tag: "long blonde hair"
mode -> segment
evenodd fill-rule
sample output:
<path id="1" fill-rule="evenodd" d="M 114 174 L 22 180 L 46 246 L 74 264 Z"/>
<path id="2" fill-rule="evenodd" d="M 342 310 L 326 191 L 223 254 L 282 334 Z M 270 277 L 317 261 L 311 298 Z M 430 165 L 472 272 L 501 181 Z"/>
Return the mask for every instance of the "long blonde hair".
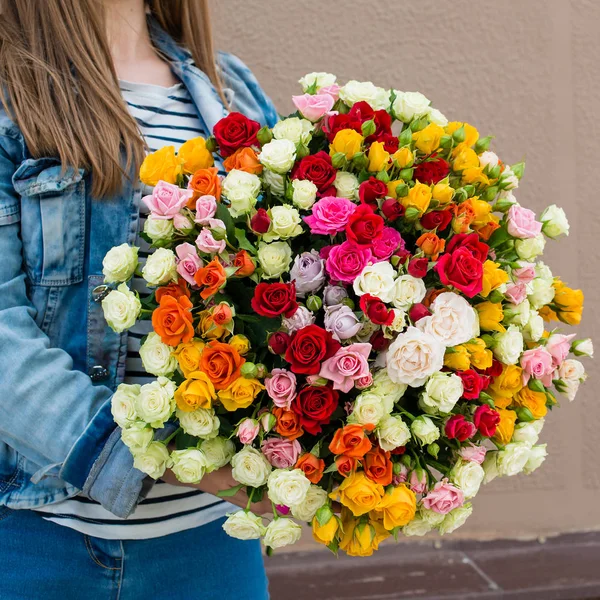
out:
<path id="1" fill-rule="evenodd" d="M 111 57 L 104 22 L 104 9 L 100 0 L 3 0 L 0 15 L 0 79 L 2 103 L 20 128 L 32 157 L 56 156 L 63 164 L 85 169 L 92 173 L 94 195 L 103 196 L 118 192 L 123 182 L 123 176 L 139 166 L 144 154 L 144 145 L 135 122 L 129 114 L 120 94 L 117 75 Z M 149 10 L 161 26 L 177 42 L 189 50 L 197 66 L 207 74 L 222 95 L 213 49 L 207 0 L 146 0 Z"/>

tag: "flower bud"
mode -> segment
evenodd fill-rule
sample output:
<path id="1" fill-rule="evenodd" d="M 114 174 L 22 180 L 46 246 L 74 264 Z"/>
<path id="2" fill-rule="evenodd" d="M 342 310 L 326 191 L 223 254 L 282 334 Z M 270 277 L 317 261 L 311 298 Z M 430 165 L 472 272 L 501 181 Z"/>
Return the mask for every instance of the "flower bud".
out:
<path id="1" fill-rule="evenodd" d="M 402 147 L 406 146 L 410 144 L 412 140 L 412 132 L 410 128 L 405 128 L 401 133 L 399 136 L 399 145 Z"/>
<path id="2" fill-rule="evenodd" d="M 343 169 L 347 164 L 347 159 L 344 153 L 340 152 L 336 152 L 332 157 L 332 164 L 335 169 Z"/>
<path id="3" fill-rule="evenodd" d="M 290 337 L 287 333 L 279 331 L 271 334 L 268 339 L 268 343 L 269 349 L 272 353 L 280 355 L 284 354 L 288 347 L 290 342 Z"/>
<path id="4" fill-rule="evenodd" d="M 366 169 L 367 165 L 368 165 L 369 161 L 365 153 L 361 152 L 354 155 L 352 159 L 352 163 L 354 167 L 360 171 L 361 170 Z M 333 166 L 335 167 L 335 163 Z"/>
<path id="5" fill-rule="evenodd" d="M 434 442 L 434 443 L 430 444 L 427 446 L 427 450 L 428 454 L 437 459 L 440 448 L 438 444 Z"/>
<path id="6" fill-rule="evenodd" d="M 443 135 L 440 140 L 440 146 L 444 149 L 450 149 L 453 143 L 452 136 L 447 135 Z"/>
<path id="7" fill-rule="evenodd" d="M 396 186 L 396 194 L 398 198 L 401 198 L 407 196 L 409 192 L 409 188 L 407 184 L 403 183 Z"/>
<path id="8" fill-rule="evenodd" d="M 363 122 L 361 128 L 363 137 L 367 137 L 374 134 L 376 130 L 376 126 L 374 121 L 375 120 L 371 119 L 370 120 Z"/>
<path id="9" fill-rule="evenodd" d="M 498 193 L 499 189 L 497 186 L 492 186 L 488 188 L 485 191 L 483 196 L 486 201 L 491 202 L 493 201 Z"/>
<path id="10" fill-rule="evenodd" d="M 267 433 L 272 430 L 276 423 L 276 418 L 271 412 L 266 412 L 261 415 L 259 419 L 260 424 L 264 432 Z"/>
<path id="11" fill-rule="evenodd" d="M 257 373 L 257 378 L 262 379 L 268 374 L 268 370 L 266 366 L 262 363 L 256 363 Z"/>
<path id="12" fill-rule="evenodd" d="M 306 306 L 310 311 L 315 312 L 319 311 L 321 309 L 322 305 L 322 299 L 318 296 L 312 295 L 307 298 L 306 302 Z"/>
<path id="13" fill-rule="evenodd" d="M 538 392 L 545 393 L 546 389 L 541 381 L 532 377 L 531 377 L 528 382 L 527 386 L 530 390 Z"/>
<path id="14" fill-rule="evenodd" d="M 404 180 L 409 180 L 409 181 L 413 179 L 414 169 L 412 168 L 405 168 L 407 169 L 402 169 L 400 172 L 399 177 Z"/>
<path id="15" fill-rule="evenodd" d="M 468 198 L 473 196 L 475 193 L 475 189 L 474 185 L 468 184 L 467 186 L 466 184 L 463 188 L 467 194 L 467 196 Z"/>
<path id="16" fill-rule="evenodd" d="M 464 142 L 466 138 L 466 135 L 464 126 L 461 126 L 460 128 L 453 132 L 452 136 L 455 142 L 460 143 Z"/>
<path id="17" fill-rule="evenodd" d="M 418 208 L 414 207 L 408 207 L 406 210 L 405 214 L 405 218 L 410 221 L 413 221 L 420 217 L 421 213 L 421 212 Z"/>
<path id="18" fill-rule="evenodd" d="M 269 229 L 271 220 L 267 212 L 264 208 L 259 208 L 256 214 L 251 218 L 250 225 L 251 229 L 256 233 L 260 235 L 266 233 Z"/>
<path id="19" fill-rule="evenodd" d="M 355 304 L 353 300 L 349 297 L 347 297 L 343 299 L 341 303 L 353 310 L 354 310 L 355 306 Z"/>
<path id="20" fill-rule="evenodd" d="M 240 371 L 242 376 L 249 379 L 255 379 L 258 374 L 258 370 L 256 365 L 252 362 L 246 361 L 241 367 Z"/>
<path id="21" fill-rule="evenodd" d="M 489 150 L 490 144 L 493 136 L 487 136 L 482 138 L 478 139 L 474 147 L 475 153 L 480 154 L 488 150 Z"/>
<path id="22" fill-rule="evenodd" d="M 517 414 L 518 420 L 524 422 L 530 422 L 535 420 L 535 419 L 529 408 L 523 407 L 518 407 L 514 410 Z"/>
<path id="23" fill-rule="evenodd" d="M 458 203 L 460 203 L 464 201 L 468 198 L 468 194 L 464 188 L 456 188 L 454 196 L 454 200 Z"/>
<path id="24" fill-rule="evenodd" d="M 212 153 L 216 152 L 218 148 L 215 137 L 211 136 L 206 140 L 205 145 L 206 150 L 207 150 Z"/>
<path id="25" fill-rule="evenodd" d="M 525 166 L 525 162 L 521 162 L 514 165 L 512 165 L 511 169 L 515 176 L 519 179 L 521 179 L 524 173 Z"/>
<path id="26" fill-rule="evenodd" d="M 268 126 L 264 126 L 258 131 L 257 136 L 258 141 L 262 146 L 268 143 L 273 140 L 273 135 L 271 130 Z"/>
<path id="27" fill-rule="evenodd" d="M 577 356 L 593 357 L 593 344 L 591 338 L 585 338 L 587 339 L 576 340 L 572 343 L 571 347 L 571 351 Z"/>
<path id="28" fill-rule="evenodd" d="M 497 179 L 500 175 L 501 171 L 500 169 L 500 165 L 497 165 L 489 169 L 488 174 L 491 179 Z"/>

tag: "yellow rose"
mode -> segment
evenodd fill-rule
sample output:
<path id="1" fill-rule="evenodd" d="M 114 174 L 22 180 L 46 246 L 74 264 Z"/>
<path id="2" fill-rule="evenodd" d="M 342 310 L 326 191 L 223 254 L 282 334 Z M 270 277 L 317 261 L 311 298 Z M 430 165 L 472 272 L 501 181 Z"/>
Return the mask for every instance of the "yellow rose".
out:
<path id="1" fill-rule="evenodd" d="M 234 411 L 241 408 L 247 408 L 254 400 L 260 391 L 265 389 L 258 379 L 239 377 L 227 388 L 218 392 L 219 399 L 227 411 Z"/>
<path id="2" fill-rule="evenodd" d="M 248 339 L 245 335 L 240 334 L 236 334 L 228 341 L 229 345 L 233 347 L 239 354 L 243 356 L 249 351 L 250 347 L 250 343 Z"/>
<path id="3" fill-rule="evenodd" d="M 385 529 L 382 524 L 375 521 L 369 521 L 366 519 L 355 519 L 346 511 L 342 511 L 342 522 L 343 534 L 339 546 L 344 552 L 350 556 L 371 556 L 379 547 L 380 542 L 391 535 Z"/>
<path id="4" fill-rule="evenodd" d="M 511 440 L 514 432 L 517 416 L 516 411 L 499 408 L 495 408 L 500 416 L 500 422 L 493 437 L 493 439 L 502 445 L 508 444 Z"/>
<path id="5" fill-rule="evenodd" d="M 457 130 L 464 126 L 465 134 L 465 139 L 463 143 L 468 146 L 472 146 L 478 141 L 479 137 L 479 133 L 477 129 L 471 125 L 467 123 L 457 122 L 450 122 L 445 128 L 445 132 L 449 135 L 451 135 Z"/>
<path id="6" fill-rule="evenodd" d="M 469 353 L 469 356 L 471 365 L 480 370 L 484 370 L 492 366 L 493 358 L 492 352 L 486 346 L 484 341 L 480 338 L 475 338 L 475 339 L 464 344 L 465 347 Z"/>
<path id="7" fill-rule="evenodd" d="M 386 530 L 390 530 L 396 527 L 400 527 L 405 525 L 415 517 L 416 509 L 416 496 L 414 492 L 404 485 L 395 486 L 391 491 L 387 490 L 381 501 L 374 512 L 377 517 L 383 519 L 383 525 Z"/>
<path id="8" fill-rule="evenodd" d="M 504 332 L 505 328 L 501 323 L 504 317 L 501 303 L 495 303 L 487 301 L 486 302 L 482 302 L 474 306 L 478 313 L 480 327 L 484 330 L 491 331 Z"/>
<path id="9" fill-rule="evenodd" d="M 491 292 L 510 280 L 508 273 L 501 268 L 499 264 L 487 259 L 483 265 L 483 285 L 481 293 L 482 297 L 487 297 Z"/>
<path id="10" fill-rule="evenodd" d="M 464 345 L 460 345 L 447 349 L 444 358 L 444 366 L 456 371 L 468 370 L 470 367 L 470 357 L 469 353 Z"/>
<path id="11" fill-rule="evenodd" d="M 471 223 L 476 227 L 481 227 L 485 225 L 489 222 L 492 208 L 488 201 L 481 200 L 477 195 L 468 199 L 467 202 L 469 202 L 474 214 L 474 219 Z"/>
<path id="12" fill-rule="evenodd" d="M 388 196 L 392 198 L 397 199 L 397 194 L 396 190 L 397 186 L 404 183 L 405 182 L 401 179 L 397 179 L 399 180 L 394 180 L 387 183 L 388 191 Z"/>
<path id="13" fill-rule="evenodd" d="M 423 129 L 413 134 L 412 138 L 415 143 L 416 148 L 425 154 L 431 154 L 439 147 L 441 138 L 445 133 L 443 128 L 433 123 L 431 123 Z"/>
<path id="14" fill-rule="evenodd" d="M 343 153 L 349 161 L 356 153 L 360 152 L 363 140 L 363 136 L 354 130 L 350 129 L 344 129 L 337 132 L 332 143 L 330 145 L 330 155 L 332 156 L 337 153 Z"/>
<path id="15" fill-rule="evenodd" d="M 462 184 L 475 184 L 480 183 L 486 186 L 490 185 L 490 180 L 483 172 L 483 168 L 479 167 L 466 167 L 462 172 Z"/>
<path id="16" fill-rule="evenodd" d="M 479 159 L 474 150 L 465 145 L 461 144 L 454 149 L 453 156 L 454 158 L 452 167 L 454 171 L 461 171 L 468 168 L 479 166 Z"/>
<path id="17" fill-rule="evenodd" d="M 401 199 L 401 202 L 406 209 L 411 208 L 411 207 L 417 209 L 421 215 L 428 209 L 432 196 L 432 194 L 430 186 L 417 182 L 409 191 L 407 196 Z"/>
<path id="18" fill-rule="evenodd" d="M 440 203 L 440 205 L 444 205 L 450 203 L 454 195 L 455 190 L 446 182 L 442 181 L 434 185 L 432 193 L 432 198 Z"/>
<path id="19" fill-rule="evenodd" d="M 228 330 L 223 326 L 215 323 L 211 310 L 207 309 L 198 313 L 199 321 L 197 327 L 197 331 L 205 338 L 210 340 L 219 339 L 228 333 Z"/>
<path id="20" fill-rule="evenodd" d="M 380 484 L 376 484 L 368 478 L 363 471 L 353 473 L 346 478 L 339 487 L 330 494 L 330 497 L 350 509 L 355 516 L 360 516 L 374 510 L 380 502 L 384 492 L 384 487 Z"/>
<path id="21" fill-rule="evenodd" d="M 522 369 L 516 365 L 505 365 L 500 375 L 493 379 L 487 390 L 494 400 L 496 407 L 501 408 L 507 408 L 512 402 L 514 396 L 523 388 Z"/>
<path id="22" fill-rule="evenodd" d="M 393 159 L 398 165 L 401 169 L 411 167 L 414 162 L 414 156 L 409 147 L 404 147 L 397 150 L 392 156 Z"/>
<path id="23" fill-rule="evenodd" d="M 177 347 L 173 353 L 177 360 L 180 368 L 184 376 L 188 377 L 191 372 L 198 370 L 202 351 L 205 345 L 205 343 L 197 338 L 194 338 L 189 342 L 181 344 Z"/>
<path id="24" fill-rule="evenodd" d="M 207 409 L 212 407 L 212 403 L 216 398 L 215 388 L 206 374 L 202 371 L 194 371 L 188 375 L 187 379 L 183 382 L 175 392 L 175 400 L 179 409 L 185 412 L 192 412 L 199 408 L 203 408 Z"/>
<path id="25" fill-rule="evenodd" d="M 326 524 L 322 526 L 319 523 L 316 517 L 313 518 L 312 523 L 312 528 L 313 538 L 318 542 L 325 545 L 329 544 L 334 540 L 339 529 L 338 517 L 332 516 Z"/>
<path id="26" fill-rule="evenodd" d="M 367 170 L 371 172 L 377 172 L 389 169 L 390 165 L 390 154 L 386 151 L 382 142 L 373 142 L 368 152 L 367 156 L 369 160 Z"/>
<path id="27" fill-rule="evenodd" d="M 176 156 L 174 146 L 165 146 L 157 151 L 148 155 L 143 162 L 141 166 L 139 176 L 141 181 L 145 184 L 151 186 L 156 186 L 160 180 L 170 183 L 175 183 L 177 179 L 183 172 L 183 160 Z"/>
<path id="28" fill-rule="evenodd" d="M 557 277 L 553 284 L 555 291 L 555 295 L 553 303 L 556 307 L 556 316 L 563 322 L 570 325 L 577 325 L 580 323 L 583 309 L 584 295 L 582 291 L 578 289 L 572 289 L 565 284 Z"/>
<path id="29" fill-rule="evenodd" d="M 178 157 L 184 161 L 183 166 L 184 173 L 191 174 L 200 169 L 212 167 L 214 163 L 214 159 L 212 153 L 206 149 L 206 140 L 202 137 L 198 136 L 187 141 L 181 146 L 178 153 Z"/>
<path id="30" fill-rule="evenodd" d="M 525 386 L 518 392 L 514 398 L 514 403 L 518 406 L 528 408 L 535 419 L 540 419 L 546 416 L 547 412 L 546 401 L 546 394 L 542 392 L 534 391 Z"/>

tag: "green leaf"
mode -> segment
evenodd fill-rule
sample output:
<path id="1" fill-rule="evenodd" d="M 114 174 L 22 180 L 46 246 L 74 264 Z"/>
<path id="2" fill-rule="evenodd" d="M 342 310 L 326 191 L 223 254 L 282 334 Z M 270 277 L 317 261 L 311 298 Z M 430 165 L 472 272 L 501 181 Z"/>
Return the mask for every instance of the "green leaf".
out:
<path id="1" fill-rule="evenodd" d="M 233 245 L 236 241 L 235 229 L 232 217 L 227 206 L 221 203 L 217 205 L 216 217 L 224 222 L 226 228 L 227 238 L 229 242 Z"/>
<path id="2" fill-rule="evenodd" d="M 217 492 L 217 496 L 222 498 L 226 498 L 235 496 L 244 486 L 244 484 L 240 484 L 238 485 L 233 487 L 225 490 L 221 490 Z"/>
<path id="3" fill-rule="evenodd" d="M 249 242 L 247 238 L 244 230 L 236 227 L 235 230 L 235 237 L 237 241 L 240 248 L 245 250 L 252 254 L 256 254 L 256 248 Z"/>

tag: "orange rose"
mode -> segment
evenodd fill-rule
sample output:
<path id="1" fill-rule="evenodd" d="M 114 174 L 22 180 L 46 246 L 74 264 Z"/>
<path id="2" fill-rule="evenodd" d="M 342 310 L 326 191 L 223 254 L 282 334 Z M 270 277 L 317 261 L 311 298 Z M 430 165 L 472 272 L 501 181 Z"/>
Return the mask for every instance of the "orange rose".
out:
<path id="1" fill-rule="evenodd" d="M 350 457 L 361 458 L 371 449 L 372 445 L 369 439 L 365 434 L 362 425 L 352 424 L 337 430 L 329 446 L 329 448 L 333 454 L 338 455 L 343 454 Z"/>
<path id="2" fill-rule="evenodd" d="M 244 171 L 251 174 L 259 175 L 263 170 L 263 166 L 259 161 L 256 154 L 252 148 L 248 147 L 242 147 L 237 150 L 223 162 L 224 169 L 228 172 L 234 169 Z"/>
<path id="3" fill-rule="evenodd" d="M 230 306 L 226 303 L 220 303 L 213 308 L 212 313 L 212 317 L 215 324 L 221 326 L 228 325 L 226 324 L 230 323 L 233 317 L 233 312 Z"/>
<path id="4" fill-rule="evenodd" d="M 198 315 L 199 321 L 197 327 L 197 331 L 203 338 L 211 340 L 218 339 L 224 336 L 228 332 L 225 328 L 215 323 L 211 311 L 207 309 L 202 311 Z"/>
<path id="5" fill-rule="evenodd" d="M 241 375 L 240 368 L 246 362 L 244 358 L 240 356 L 238 352 L 228 344 L 213 340 L 204 347 L 200 362 L 200 370 L 204 371 L 213 384 L 216 390 L 223 390 L 229 387 Z"/>
<path id="6" fill-rule="evenodd" d="M 193 196 L 188 203 L 188 208 L 195 208 L 195 202 L 200 196 L 207 195 L 212 195 L 218 200 L 220 199 L 221 189 L 221 182 L 218 174 L 218 170 L 215 166 L 210 168 L 200 169 L 195 172 L 189 182 L 189 188 L 193 190 L 194 192 Z"/>
<path id="7" fill-rule="evenodd" d="M 194 278 L 197 285 L 204 288 L 200 295 L 205 300 L 219 291 L 219 290 L 226 281 L 227 278 L 225 270 L 219 261 L 217 257 L 216 257 L 205 266 L 201 268 L 195 273 Z"/>
<path id="8" fill-rule="evenodd" d="M 392 483 L 393 467 L 390 457 L 390 452 L 386 451 L 379 447 L 377 447 L 366 453 L 363 465 L 364 471 L 368 478 L 377 483 L 386 486 Z"/>
<path id="9" fill-rule="evenodd" d="M 468 231 L 472 222 L 474 221 L 476 215 L 471 204 L 467 200 L 456 207 L 455 211 L 455 215 L 452 221 L 452 228 L 455 233 L 464 233 Z"/>
<path id="10" fill-rule="evenodd" d="M 152 315 L 152 324 L 155 331 L 160 336 L 163 343 L 172 346 L 176 346 L 180 343 L 187 343 L 193 338 L 194 332 L 191 313 L 192 303 L 185 295 L 178 298 L 171 296 L 162 296 L 159 307 L 155 309 Z"/>
<path id="11" fill-rule="evenodd" d="M 442 293 L 448 291 L 444 288 L 432 288 L 427 291 L 425 298 L 423 300 L 424 305 L 429 308 L 436 298 Z"/>
<path id="12" fill-rule="evenodd" d="M 477 232 L 482 239 L 486 241 L 490 238 L 494 231 L 500 228 L 500 224 L 494 220 L 491 220 L 482 227 L 477 228 Z"/>
<path id="13" fill-rule="evenodd" d="M 256 268 L 255 264 L 247 251 L 241 249 L 235 256 L 233 261 L 233 265 L 239 268 L 234 274 L 239 277 L 244 277 L 249 276 L 253 274 Z"/>
<path id="14" fill-rule="evenodd" d="M 325 466 L 324 460 L 317 458 L 313 453 L 304 453 L 298 460 L 295 467 L 302 470 L 311 483 L 316 484 L 321 480 Z"/>
<path id="15" fill-rule="evenodd" d="M 357 467 L 358 461 L 356 458 L 344 455 L 340 455 L 335 458 L 335 464 L 338 471 L 341 476 L 346 477 L 355 471 Z"/>
<path id="16" fill-rule="evenodd" d="M 179 278 L 177 282 L 172 282 L 165 286 L 158 287 L 155 292 L 156 301 L 160 303 L 163 296 L 170 296 L 177 298 L 184 296 L 190 298 L 191 293 L 188 286 L 187 282 L 183 278 Z"/>
<path id="17" fill-rule="evenodd" d="M 284 409 L 286 408 L 275 407 L 272 411 L 276 418 L 276 426 L 275 428 L 276 432 L 290 440 L 294 440 L 305 433 L 300 424 L 300 417 L 297 413 Z"/>
<path id="18" fill-rule="evenodd" d="M 440 253 L 444 250 L 445 244 L 445 240 L 438 237 L 435 233 L 430 232 L 422 234 L 417 240 L 416 244 L 423 252 L 433 260 L 437 260 Z"/>

